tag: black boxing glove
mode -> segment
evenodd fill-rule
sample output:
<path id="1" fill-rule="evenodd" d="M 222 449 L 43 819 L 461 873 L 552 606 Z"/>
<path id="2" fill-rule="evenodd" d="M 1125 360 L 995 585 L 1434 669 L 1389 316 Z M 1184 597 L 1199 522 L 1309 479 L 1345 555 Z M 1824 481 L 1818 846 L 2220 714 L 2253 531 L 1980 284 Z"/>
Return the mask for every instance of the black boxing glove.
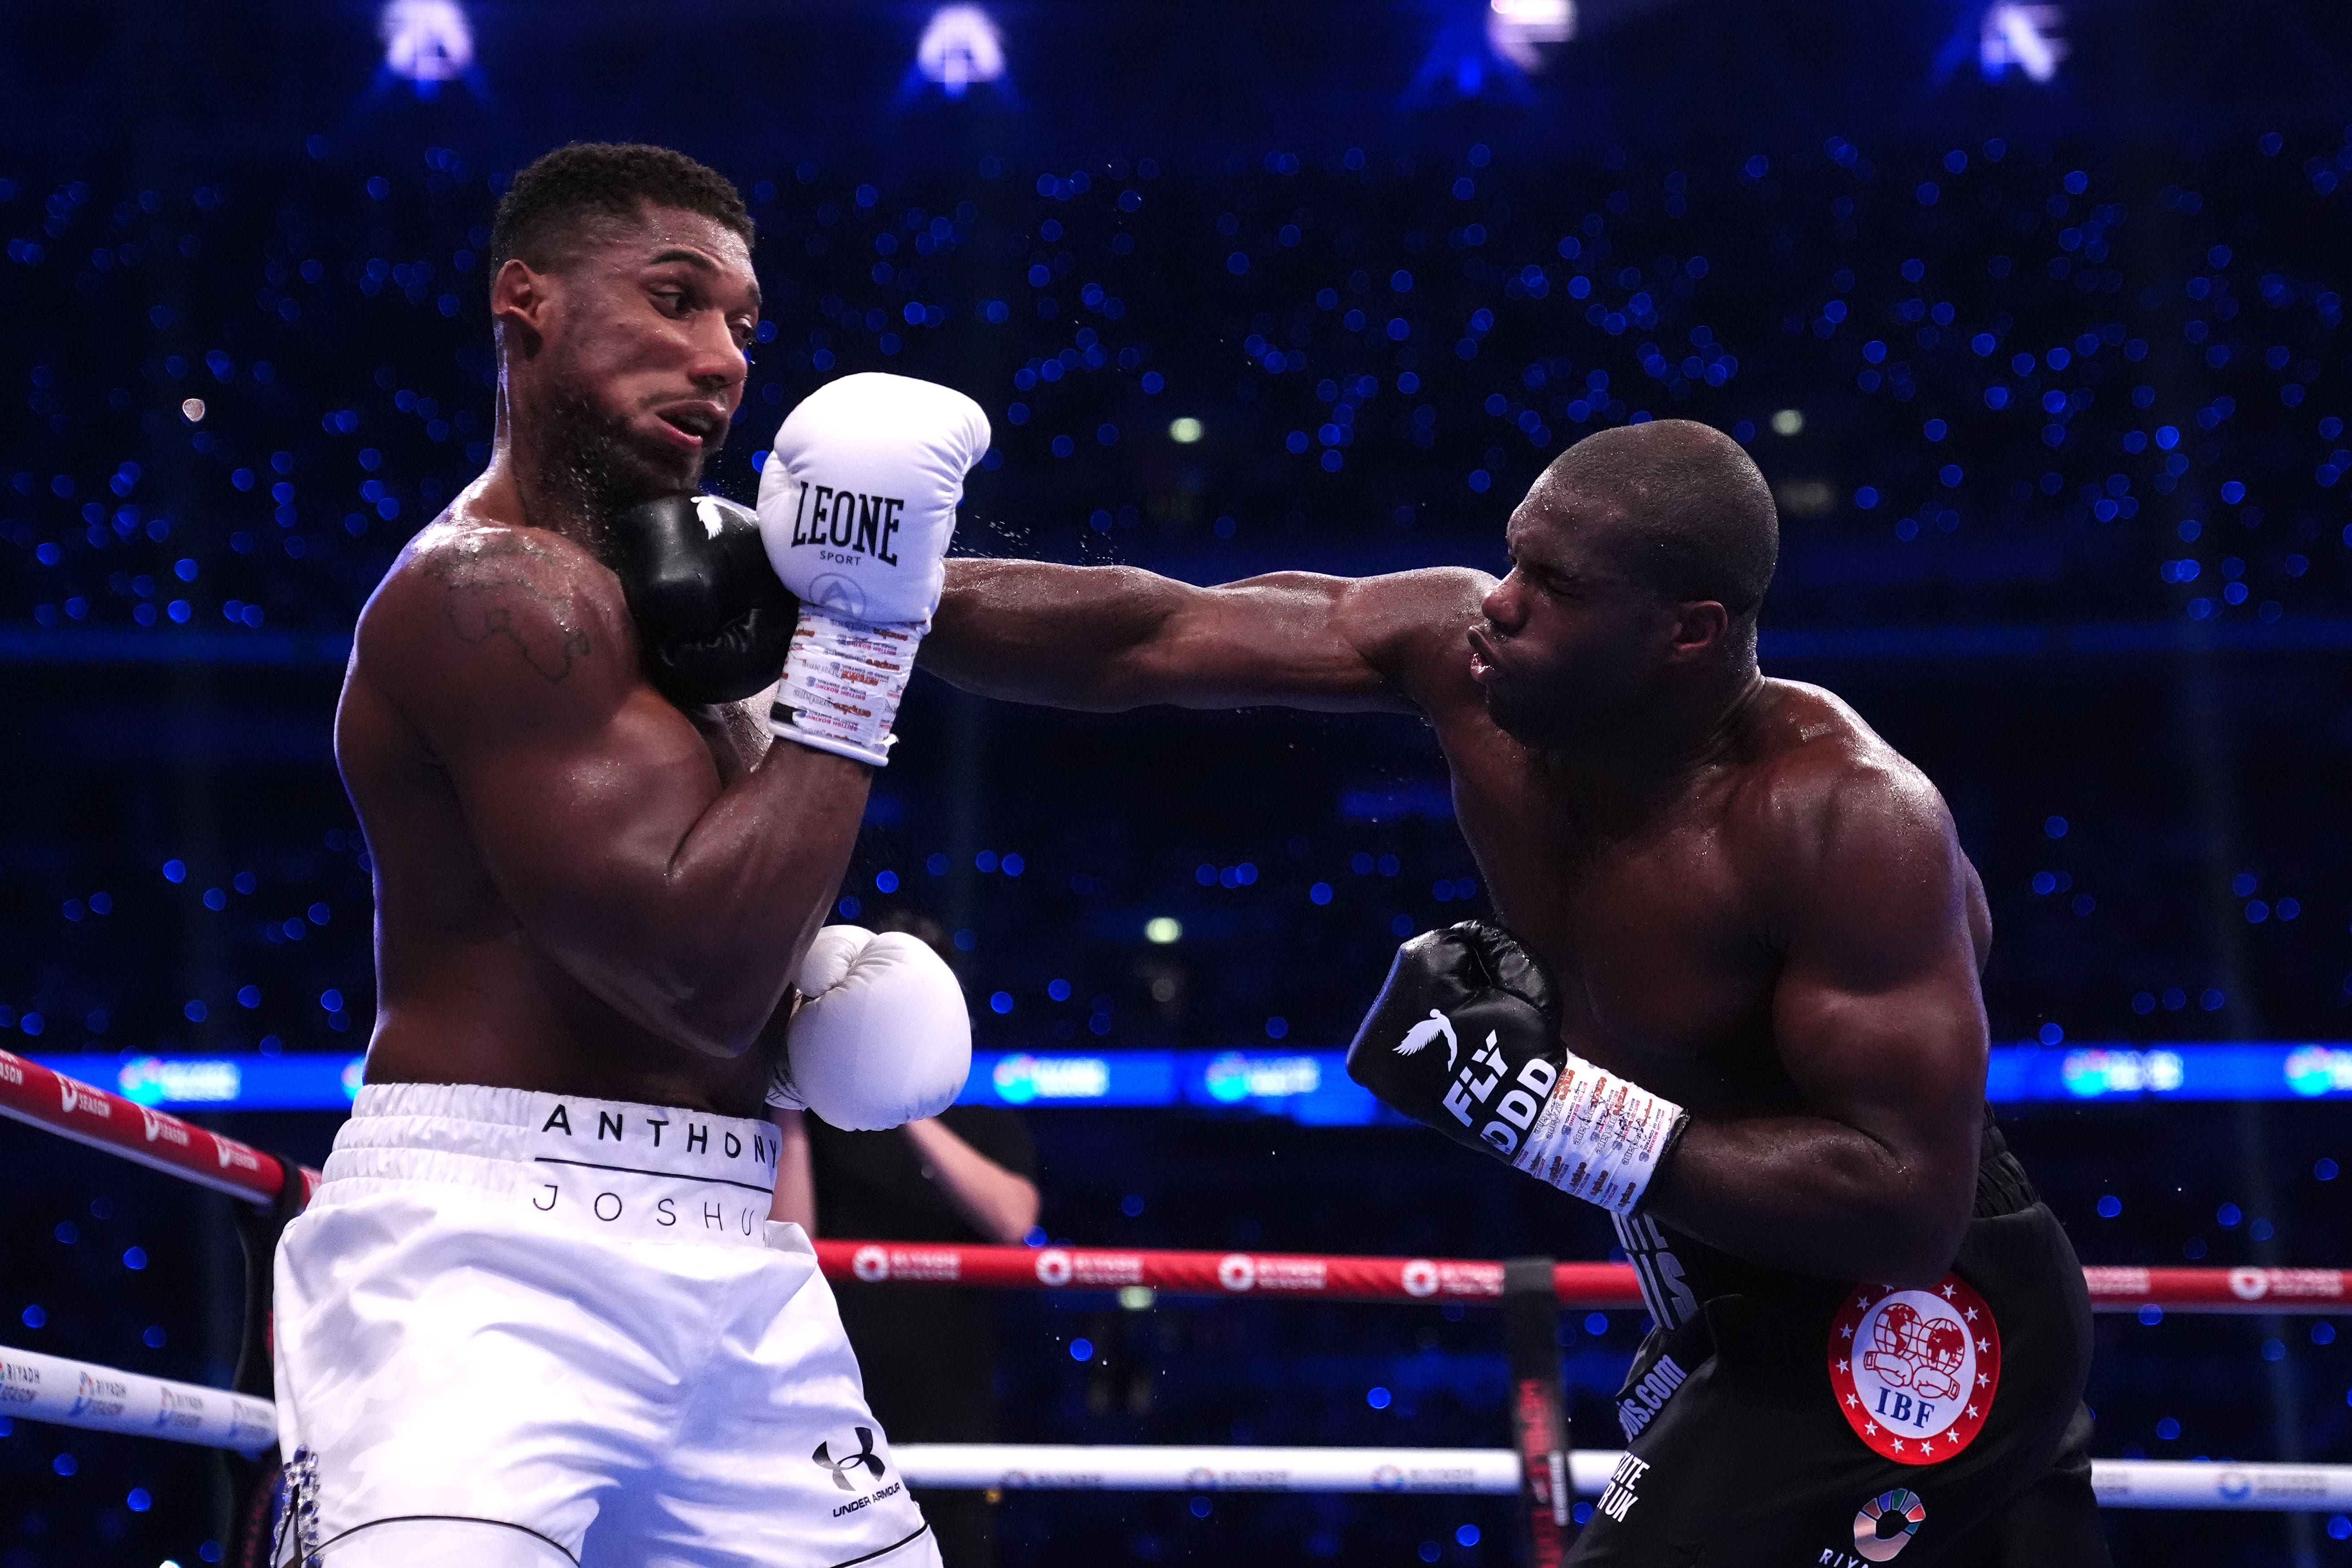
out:
<path id="1" fill-rule="evenodd" d="M 1349 1076 L 1391 1107 L 1471 1148 L 1499 1156 L 1521 1171 L 1618 1215 L 1631 1211 L 1688 1117 L 1682 1108 L 1578 1057 L 1560 1041 L 1556 994 L 1538 962 L 1509 933 L 1484 922 L 1467 921 L 1414 937 L 1400 948 L 1381 992 L 1349 1048 Z"/>
<path id="2" fill-rule="evenodd" d="M 616 568 L 639 636 L 644 673 L 663 696 L 682 706 L 716 704 L 746 699 L 774 684 L 782 670 L 798 621 L 799 601 L 782 584 L 769 561 L 751 510 L 716 496 L 673 494 L 630 507 L 612 521 Z"/>

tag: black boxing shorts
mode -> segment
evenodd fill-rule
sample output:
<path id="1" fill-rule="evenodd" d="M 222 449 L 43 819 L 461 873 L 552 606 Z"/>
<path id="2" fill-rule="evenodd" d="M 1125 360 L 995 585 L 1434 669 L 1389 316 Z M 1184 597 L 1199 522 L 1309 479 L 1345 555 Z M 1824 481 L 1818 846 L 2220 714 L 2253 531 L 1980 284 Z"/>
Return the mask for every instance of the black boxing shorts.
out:
<path id="1" fill-rule="evenodd" d="M 1619 1226 L 1660 1326 L 1646 1339 L 1615 1402 L 1629 1447 L 1568 1561 L 1577 1568 L 1854 1568 L 1900 1561 L 1904 1568 L 2015 1568 L 2042 1564 L 2103 1568 L 2108 1562 L 2085 1452 L 2092 1421 L 2082 1401 L 2092 1351 L 2091 1310 L 2079 1264 L 2063 1229 L 1990 1130 L 1976 1207 L 1952 1272 L 1925 1290 L 1837 1285 L 1754 1269 L 1638 1215 Z"/>

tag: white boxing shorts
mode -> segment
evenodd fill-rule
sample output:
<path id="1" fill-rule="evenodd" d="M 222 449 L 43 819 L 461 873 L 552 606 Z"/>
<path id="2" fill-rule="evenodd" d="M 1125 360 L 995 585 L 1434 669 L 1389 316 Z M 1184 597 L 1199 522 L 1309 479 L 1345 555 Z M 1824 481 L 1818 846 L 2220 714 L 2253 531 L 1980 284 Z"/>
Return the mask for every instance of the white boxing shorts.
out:
<path id="1" fill-rule="evenodd" d="M 858 1368 L 810 1244 L 798 1226 L 768 1221 L 778 1142 L 770 1124 L 653 1106 L 474 1086 L 372 1085 L 361 1089 L 310 1207 L 286 1229 L 276 1259 L 275 1373 L 287 1499 L 270 1563 L 312 1568 L 939 1568 L 939 1551 L 865 1402 Z"/>

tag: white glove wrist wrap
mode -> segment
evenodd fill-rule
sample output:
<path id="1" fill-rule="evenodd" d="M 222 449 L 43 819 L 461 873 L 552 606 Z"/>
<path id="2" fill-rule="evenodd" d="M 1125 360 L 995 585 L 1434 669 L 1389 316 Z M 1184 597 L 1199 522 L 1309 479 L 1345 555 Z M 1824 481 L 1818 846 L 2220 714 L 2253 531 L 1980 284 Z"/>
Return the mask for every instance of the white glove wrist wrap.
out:
<path id="1" fill-rule="evenodd" d="M 1616 1215 L 1627 1214 L 1636 1205 L 1688 1114 L 1682 1107 L 1570 1053 L 1549 1094 L 1511 1162 L 1514 1167 Z"/>
<path id="2" fill-rule="evenodd" d="M 887 766 L 896 713 L 912 673 L 923 626 L 905 624 L 874 624 L 854 619 L 815 603 L 803 601 L 783 674 L 769 711 L 772 730 L 781 738 L 877 766 Z"/>

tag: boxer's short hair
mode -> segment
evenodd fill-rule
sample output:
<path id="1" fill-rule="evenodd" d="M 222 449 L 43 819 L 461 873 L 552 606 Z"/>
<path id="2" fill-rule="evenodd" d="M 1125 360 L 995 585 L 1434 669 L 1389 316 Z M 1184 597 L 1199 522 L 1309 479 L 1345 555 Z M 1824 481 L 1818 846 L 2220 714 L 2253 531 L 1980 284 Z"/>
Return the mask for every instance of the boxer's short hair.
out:
<path id="1" fill-rule="evenodd" d="M 739 234 L 749 247 L 755 228 L 739 190 L 724 175 L 675 150 L 642 143 L 572 143 L 548 153 L 520 172 L 498 205 L 490 237 L 488 271 L 492 285 L 507 259 L 518 258 L 539 271 L 562 270 L 599 224 L 634 223 L 646 205 L 673 207 L 709 217 Z"/>
<path id="2" fill-rule="evenodd" d="M 1550 464 L 1542 483 L 1607 499 L 1620 510 L 1611 536 L 1617 562 L 1636 583 L 1666 602 L 1718 601 L 1736 620 L 1753 616 L 1766 595 L 1777 565 L 1779 537 L 1777 510 L 1769 487 L 1748 453 L 1730 437 L 1694 421 L 1663 420 L 1599 432 L 1573 445 Z"/>

